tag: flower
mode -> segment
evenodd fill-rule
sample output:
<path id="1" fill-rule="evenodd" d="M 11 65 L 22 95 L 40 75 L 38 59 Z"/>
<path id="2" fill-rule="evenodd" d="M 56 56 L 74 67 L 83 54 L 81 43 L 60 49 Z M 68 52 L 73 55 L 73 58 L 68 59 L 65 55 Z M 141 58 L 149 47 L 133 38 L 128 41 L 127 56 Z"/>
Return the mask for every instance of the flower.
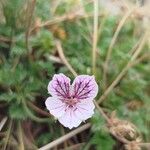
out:
<path id="1" fill-rule="evenodd" d="M 52 96 L 53 97 L 48 97 L 45 103 L 47 108 L 52 115 L 56 118 L 57 118 L 60 123 L 66 127 L 70 128 L 71 129 L 80 125 L 79 124 L 89 118 L 94 114 L 94 110 L 95 106 L 93 102 L 93 100 L 96 96 L 98 92 L 98 86 L 95 80 L 94 76 L 84 75 L 80 75 L 76 77 L 71 86 L 70 82 L 70 78 L 66 77 L 65 75 L 61 73 L 62 74 L 57 74 L 53 76 L 52 80 L 49 82 L 48 87 L 48 91 Z"/>

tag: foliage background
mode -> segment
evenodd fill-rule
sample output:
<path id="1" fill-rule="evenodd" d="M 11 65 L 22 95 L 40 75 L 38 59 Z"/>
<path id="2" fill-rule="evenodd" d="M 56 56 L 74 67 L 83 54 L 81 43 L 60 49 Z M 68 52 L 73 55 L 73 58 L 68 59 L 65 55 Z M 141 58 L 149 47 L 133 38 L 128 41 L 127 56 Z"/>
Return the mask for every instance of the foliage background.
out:
<path id="1" fill-rule="evenodd" d="M 47 84 L 54 74 L 62 72 L 73 79 L 74 77 L 68 68 L 64 64 L 57 46 L 57 41 L 60 40 L 63 52 L 67 60 L 78 74 L 95 74 L 100 90 L 97 99 L 101 96 L 116 78 L 130 60 L 135 51 L 141 46 L 140 41 L 149 31 L 148 1 L 142 4 L 138 1 L 125 1 L 125 4 L 111 1 L 99 1 L 98 18 L 98 29 L 97 33 L 98 37 L 96 52 L 96 63 L 95 72 L 92 72 L 92 66 L 93 59 L 92 55 L 93 45 L 93 17 L 94 9 L 93 1 L 71 0 L 48 0 L 44 1 L 40 0 L 1 0 L 0 3 L 0 118 L 2 126 L 3 119 L 7 119 L 0 133 L 0 149 L 21 150 L 26 149 L 28 150 L 37 149 L 70 132 L 69 130 L 64 128 L 48 114 L 45 108 L 45 100 L 48 96 L 47 91 Z M 150 49 L 149 36 L 147 36 L 145 42 L 142 47 L 142 51 L 134 61 L 135 65 L 127 69 L 124 75 L 119 81 L 117 85 L 110 91 L 108 96 L 101 105 L 109 115 L 112 111 L 116 110 L 117 116 L 125 120 L 129 120 L 136 125 L 142 136 L 143 141 L 150 142 L 150 120 L 149 116 L 150 112 L 150 68 Z M 109 150 L 114 149 L 115 139 L 111 137 L 106 128 L 105 122 L 101 115 L 96 111 L 95 116 L 86 122 L 91 122 L 92 127 L 57 146 L 53 149 L 74 149 L 72 148 L 84 149 Z M 105 64 L 108 53 L 108 50 L 116 32 L 116 30 L 126 14 L 126 12 L 130 11 L 134 6 L 138 6 L 132 14 L 127 17 L 122 26 L 112 47 L 112 52 L 109 59 L 107 69 Z M 104 73 L 106 70 L 106 76 Z"/>

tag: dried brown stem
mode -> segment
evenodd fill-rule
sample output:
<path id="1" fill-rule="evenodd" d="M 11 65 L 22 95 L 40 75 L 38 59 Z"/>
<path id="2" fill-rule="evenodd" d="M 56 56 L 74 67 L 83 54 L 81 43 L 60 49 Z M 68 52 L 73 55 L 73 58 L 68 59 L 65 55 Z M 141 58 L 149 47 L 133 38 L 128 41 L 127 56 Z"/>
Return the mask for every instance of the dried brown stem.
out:
<path id="1" fill-rule="evenodd" d="M 56 146 L 57 145 L 58 145 L 72 137 L 77 134 L 89 128 L 90 128 L 91 124 L 90 123 L 86 123 L 88 124 L 83 125 L 80 127 L 72 131 L 67 134 L 65 134 L 65 135 L 61 137 L 46 145 L 38 149 L 39 150 L 48 150 Z"/>
<path id="2" fill-rule="evenodd" d="M 7 120 L 7 117 L 5 117 L 1 120 L 0 125 L 0 131 L 1 131 Z"/>
<path id="3" fill-rule="evenodd" d="M 4 148 L 3 146 L 2 150 L 6 150 L 7 146 L 9 140 L 12 127 L 12 120 L 10 120 L 9 126 L 6 134 L 6 138 L 4 144 Z"/>
<path id="4" fill-rule="evenodd" d="M 19 120 L 18 127 L 18 131 L 19 143 L 20 143 L 19 148 L 21 150 L 25 150 L 23 138 L 22 127 L 21 126 L 21 122 Z"/>
<path id="5" fill-rule="evenodd" d="M 44 111 L 35 105 L 31 102 L 27 102 L 28 105 L 34 110 L 38 113 L 44 116 L 50 117 L 52 116 L 48 113 Z"/>
<path id="6" fill-rule="evenodd" d="M 103 102 L 108 95 L 118 83 L 126 73 L 130 67 L 134 66 L 132 65 L 134 61 L 138 56 L 142 50 L 143 47 L 146 41 L 147 35 L 149 34 L 145 33 L 145 35 L 144 35 L 138 48 L 137 48 L 135 52 L 128 63 L 127 64 L 122 70 L 111 84 L 105 91 L 103 95 L 102 95 L 98 101 L 99 104 Z"/>
<path id="7" fill-rule="evenodd" d="M 110 59 L 113 48 L 119 34 L 122 28 L 126 21 L 131 15 L 135 10 L 135 8 L 132 9 L 125 14 L 121 21 L 120 21 L 118 26 L 116 30 L 109 46 L 105 62 L 104 63 L 103 78 L 105 88 L 106 87 L 105 83 L 106 85 L 107 76 L 108 66 Z"/>
<path id="8" fill-rule="evenodd" d="M 86 144 L 84 143 L 80 143 L 73 145 L 69 147 L 67 147 L 67 150 L 73 150 L 82 149 L 80 148 Z M 59 150 L 66 150 L 66 148 L 62 149 Z"/>
<path id="9" fill-rule="evenodd" d="M 56 46 L 60 57 L 62 61 L 67 67 L 74 76 L 77 76 L 77 73 L 76 72 L 69 63 L 66 58 L 63 51 L 60 41 L 56 41 Z"/>
<path id="10" fill-rule="evenodd" d="M 98 34 L 98 7 L 99 1 L 98 0 L 94 0 L 94 18 L 93 33 L 93 41 L 92 56 L 92 62 L 93 74 L 95 74 L 96 68 L 96 50 L 97 46 Z"/>
<path id="11" fill-rule="evenodd" d="M 32 0 L 31 4 L 29 5 L 31 5 L 30 10 L 29 21 L 28 19 L 27 29 L 25 35 L 25 37 L 26 47 L 29 52 L 29 38 L 31 25 L 34 11 L 36 2 L 36 0 Z"/>

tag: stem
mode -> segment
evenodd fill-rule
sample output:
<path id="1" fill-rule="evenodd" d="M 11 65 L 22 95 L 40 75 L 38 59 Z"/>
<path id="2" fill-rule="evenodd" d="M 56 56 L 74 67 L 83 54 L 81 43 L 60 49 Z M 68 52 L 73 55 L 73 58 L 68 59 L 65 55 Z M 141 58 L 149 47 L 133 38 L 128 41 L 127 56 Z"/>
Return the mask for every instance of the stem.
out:
<path id="1" fill-rule="evenodd" d="M 113 48 L 119 34 L 122 28 L 126 21 L 131 15 L 135 10 L 135 8 L 133 8 L 133 9 L 127 12 L 119 23 L 119 24 L 116 30 L 109 46 L 105 62 L 104 63 L 103 78 L 104 84 L 104 88 L 106 88 L 106 84 L 107 76 L 108 66 L 110 59 Z"/>
<path id="2" fill-rule="evenodd" d="M 116 78 L 106 90 L 103 95 L 102 95 L 98 101 L 98 104 L 102 103 L 108 95 L 118 83 L 126 73 L 130 67 L 131 68 L 133 66 L 132 64 L 134 61 L 138 56 L 142 50 L 143 47 L 146 41 L 147 35 L 149 35 L 145 33 L 145 34 L 142 40 L 141 41 L 140 45 L 139 46 L 136 50 L 134 54 L 133 55 L 130 60 L 120 73 L 118 75 Z"/>
<path id="3" fill-rule="evenodd" d="M 21 125 L 21 122 L 19 120 L 18 127 L 18 134 L 20 143 L 19 148 L 20 146 L 19 150 L 24 150 L 25 149 L 24 146 L 23 137 Z"/>
<path id="4" fill-rule="evenodd" d="M 100 107 L 96 101 L 94 101 L 95 105 L 96 105 L 97 109 L 100 113 L 110 126 L 114 126 L 113 123 L 105 113 L 101 107 Z M 129 141 L 124 138 L 123 138 L 119 136 L 118 136 L 109 130 L 109 133 L 117 139 L 115 140 L 117 140 L 122 143 L 125 144 L 131 143 Z"/>
<path id="5" fill-rule="evenodd" d="M 46 118 L 40 118 L 34 115 L 28 107 L 26 103 L 23 101 L 23 105 L 26 112 L 31 119 L 37 122 L 44 123 L 48 121 L 50 119 Z"/>
<path id="6" fill-rule="evenodd" d="M 0 131 L 1 131 L 7 120 L 7 117 L 4 117 L 0 123 Z"/>
<path id="7" fill-rule="evenodd" d="M 111 124 L 111 122 L 107 115 L 106 115 L 102 109 L 94 99 L 94 103 L 97 109 L 101 114 L 105 120 L 106 120 L 108 124 Z"/>
<path id="8" fill-rule="evenodd" d="M 93 74 L 96 74 L 96 50 L 97 46 L 98 32 L 98 3 L 99 5 L 98 0 L 94 0 L 94 24 L 93 28 L 94 26 L 93 32 L 94 30 L 93 35 L 93 42 L 92 57 L 92 62 L 93 70 Z"/>
<path id="9" fill-rule="evenodd" d="M 3 150 L 6 150 L 7 146 L 9 140 L 12 127 L 12 121 L 11 119 L 8 129 L 6 136 L 6 137 L 4 145 Z"/>
<path id="10" fill-rule="evenodd" d="M 28 22 L 27 26 L 27 30 L 25 34 L 25 39 L 26 47 L 29 53 L 30 48 L 29 50 L 29 41 L 30 29 L 32 21 L 32 19 L 33 15 L 36 2 L 36 0 L 32 0 L 31 4 L 29 5 L 31 6 L 30 9 L 30 13 Z"/>
<path id="11" fill-rule="evenodd" d="M 46 145 L 38 149 L 39 150 L 48 150 L 54 147 L 59 144 L 60 144 L 69 139 L 75 135 L 89 128 L 90 128 L 91 124 L 90 123 L 86 123 L 88 124 L 83 125 L 80 127 L 76 129 L 61 137 Z"/>
<path id="12" fill-rule="evenodd" d="M 51 115 L 47 112 L 46 112 L 39 108 L 31 102 L 27 102 L 28 105 L 34 110 L 38 113 L 42 115 L 47 117 L 51 117 Z"/>
<path id="13" fill-rule="evenodd" d="M 150 143 L 137 143 L 139 146 L 144 148 L 144 147 L 148 149 L 149 147 L 150 149 Z"/>
<path id="14" fill-rule="evenodd" d="M 73 75 L 76 77 L 77 75 L 76 71 L 74 70 L 67 60 L 64 54 L 60 41 L 56 41 L 56 45 L 59 55 L 63 62 Z"/>

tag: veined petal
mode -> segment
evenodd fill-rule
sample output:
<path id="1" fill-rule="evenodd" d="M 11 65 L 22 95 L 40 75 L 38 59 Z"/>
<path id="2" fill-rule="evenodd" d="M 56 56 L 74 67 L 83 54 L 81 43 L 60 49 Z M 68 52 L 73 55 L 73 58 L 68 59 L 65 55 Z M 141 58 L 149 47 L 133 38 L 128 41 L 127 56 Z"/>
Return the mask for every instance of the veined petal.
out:
<path id="1" fill-rule="evenodd" d="M 94 76 L 84 75 L 79 75 L 81 76 L 77 76 L 74 81 L 72 85 L 72 91 L 73 97 L 80 100 L 81 99 L 89 99 L 93 100 L 96 96 L 98 92 L 98 86 L 95 80 Z"/>
<path id="2" fill-rule="evenodd" d="M 66 111 L 66 112 L 63 116 L 58 119 L 59 122 L 66 127 L 69 127 L 67 128 L 72 129 L 74 127 L 75 127 L 79 126 L 82 121 L 82 120 L 78 118 L 74 112 L 74 109 L 72 108 L 68 108 Z"/>
<path id="3" fill-rule="evenodd" d="M 68 98 L 70 95 L 70 79 L 63 74 L 61 73 L 62 74 L 58 74 L 54 75 L 54 76 L 50 82 L 49 81 L 48 88 L 48 92 L 54 97 L 60 98 L 61 99 Z"/>
<path id="4" fill-rule="evenodd" d="M 60 100 L 54 97 L 48 97 L 46 101 L 45 100 L 45 104 L 47 108 L 50 112 L 50 114 L 51 114 L 56 118 L 58 118 L 62 116 L 63 114 L 64 116 L 66 106 L 65 103 L 64 103 Z"/>
<path id="5" fill-rule="evenodd" d="M 89 118 L 91 118 L 94 113 L 94 110 L 95 106 L 93 102 L 94 101 L 88 100 L 84 100 L 80 101 L 80 102 L 76 104 L 77 110 L 76 108 L 75 114 L 79 119 L 83 121 Z"/>

